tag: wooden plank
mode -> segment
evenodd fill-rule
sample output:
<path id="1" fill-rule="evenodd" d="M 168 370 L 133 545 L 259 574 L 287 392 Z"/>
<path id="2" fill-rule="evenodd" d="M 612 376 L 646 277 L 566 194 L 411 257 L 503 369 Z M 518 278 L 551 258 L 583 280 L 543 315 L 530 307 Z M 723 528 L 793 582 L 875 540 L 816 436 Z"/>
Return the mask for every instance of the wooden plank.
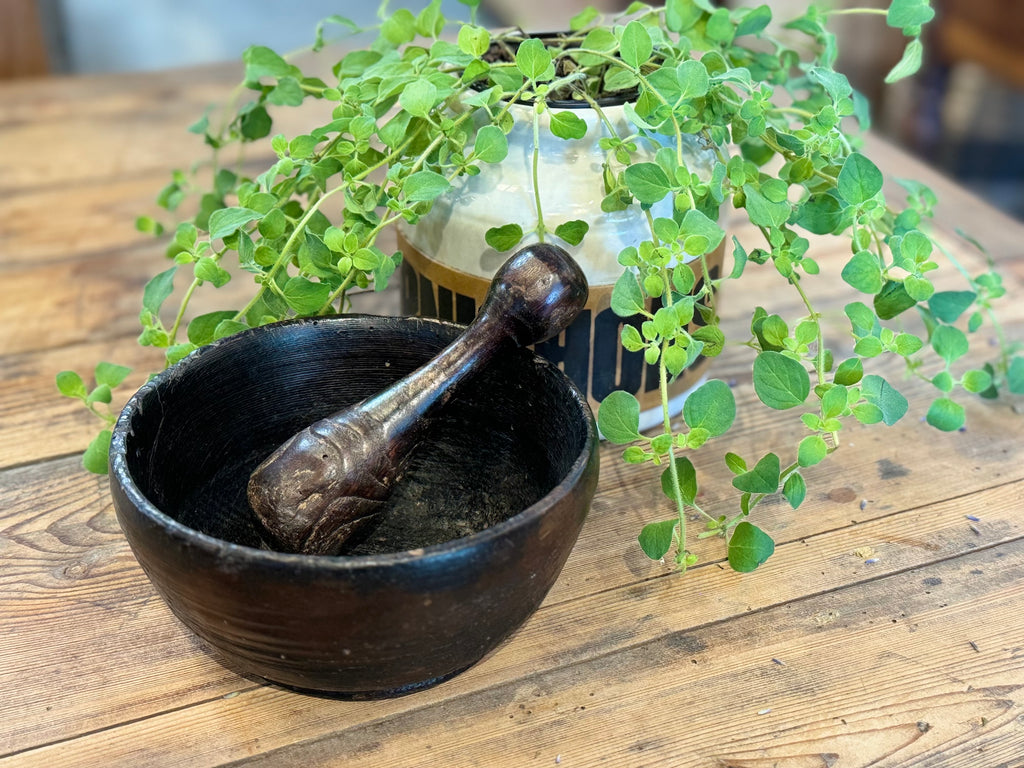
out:
<path id="1" fill-rule="evenodd" d="M 956 234 L 958 228 L 979 241 L 1004 272 L 1015 277 L 1018 282 L 1024 281 L 1024 247 L 1021 240 L 1022 225 L 1020 221 L 993 207 L 976 194 L 959 185 L 952 179 L 902 150 L 889 140 L 871 133 L 865 139 L 865 151 L 884 172 L 888 178 L 885 192 L 890 203 L 902 203 L 907 194 L 894 183 L 895 178 L 915 179 L 933 189 L 939 200 L 931 228 L 944 234 L 950 242 L 958 242 L 957 255 L 972 251 Z"/>
<path id="2" fill-rule="evenodd" d="M 56 392 L 55 377 L 60 370 L 76 370 L 92 384 L 91 375 L 97 361 L 108 361 L 131 367 L 133 371 L 117 391 L 111 406 L 116 413 L 128 398 L 147 378 L 150 372 L 162 370 L 164 360 L 163 350 L 137 345 L 134 334 L 129 337 L 117 337 L 93 343 L 75 343 L 68 346 L 0 356 L 0 468 L 81 452 L 103 424 L 77 401 L 62 397 Z M 390 290 L 380 293 L 370 291 L 358 292 L 352 296 L 354 310 L 372 314 L 394 314 L 397 310 L 397 291 Z M 33 324 L 24 330 L 27 337 L 40 331 Z M 31 346 L 31 338 L 14 340 Z"/>
<path id="3" fill-rule="evenodd" d="M 721 570 L 712 561 L 681 578 L 634 573 L 625 558 L 607 557 L 598 571 L 568 581 L 506 645 L 458 679 L 424 694 L 386 702 L 350 704 L 312 699 L 235 679 L 235 684 L 163 607 L 131 560 L 103 494 L 102 481 L 85 478 L 67 461 L 4 472 L 0 499 L 9 561 L 21 565 L 0 576 L 0 611 L 6 618 L 0 656 L 0 688 L 9 692 L 0 704 L 0 720 L 9 734 L 2 752 L 30 751 L 13 755 L 11 764 L 87 765 L 103 756 L 104 764 L 147 764 L 134 750 L 147 743 L 152 764 L 211 764 L 362 724 L 474 691 L 509 685 L 524 675 L 564 667 L 617 652 L 677 632 L 932 563 L 1024 537 L 1024 480 L 979 492 L 970 509 L 985 510 L 974 534 L 964 516 L 964 502 L 954 501 L 904 511 L 855 525 L 829 518 L 822 504 L 806 517 L 819 523 L 817 535 L 787 541 L 759 573 L 747 576 Z M 612 492 L 617 499 L 591 515 L 571 560 L 587 550 L 621 551 L 623 540 L 608 541 L 607 509 L 630 504 L 629 488 Z M 224 722 L 215 740 L 204 742 L 204 723 Z M 62 654 L 56 658 L 46 638 L 61 637 Z M 878 562 L 865 563 L 861 548 L 871 546 Z M 226 688 L 241 695 L 225 699 L 210 695 Z M 227 714 L 244 705 L 247 717 L 235 719 Z M 182 743 L 182 733 L 193 733 L 195 741 Z M 38 752 L 31 747 L 45 742 L 52 745 Z M 51 711 L 32 705 L 45 700 Z"/>
<path id="4" fill-rule="evenodd" d="M 210 121 L 217 126 L 224 118 L 224 106 L 234 97 L 233 90 L 241 79 L 241 67 L 233 64 L 146 73 L 57 78 L 29 85 L 5 84 L 0 87 L 0 190 L 5 196 L 43 188 L 95 187 L 99 180 L 117 179 L 179 168 L 186 171 L 197 163 L 210 161 L 210 151 L 201 137 L 186 130 L 211 107 Z M 310 126 L 328 123 L 333 104 L 311 100 L 296 108 L 273 109 L 274 131 L 292 135 L 307 132 Z M 265 143 L 250 145 L 247 153 L 268 151 Z M 241 90 L 239 105 L 251 100 L 250 92 Z M 234 150 L 225 150 L 223 158 L 232 163 Z"/>
<path id="5" fill-rule="evenodd" d="M 1024 596 L 1024 544 L 1008 545 L 696 629 L 682 629 L 624 651 L 522 678 L 513 685 L 473 692 L 437 707 L 424 707 L 234 763 L 240 766 L 525 766 L 717 766 L 727 768 L 912 766 L 970 765 L 974 768 L 1019 765 L 1024 749 L 1024 724 L 1019 717 L 1024 679 L 1020 638 L 1024 625 L 1018 604 Z"/>

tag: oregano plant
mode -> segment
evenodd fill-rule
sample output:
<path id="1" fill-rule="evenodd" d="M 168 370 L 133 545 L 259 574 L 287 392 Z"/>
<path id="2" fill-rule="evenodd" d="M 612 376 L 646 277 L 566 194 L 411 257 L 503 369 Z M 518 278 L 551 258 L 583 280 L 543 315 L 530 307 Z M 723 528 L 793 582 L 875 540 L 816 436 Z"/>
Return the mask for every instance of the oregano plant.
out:
<path id="1" fill-rule="evenodd" d="M 573 18 L 564 34 L 540 37 L 482 28 L 475 22 L 476 0 L 466 0 L 468 20 L 446 20 L 435 0 L 418 13 L 381 7 L 373 41 L 336 59 L 327 79 L 304 73 L 293 57 L 257 45 L 245 51 L 245 75 L 228 110 L 210 111 L 189 128 L 207 144 L 211 158 L 192 172 L 175 172 L 156 198 L 173 224 L 142 216 L 138 229 L 167 239 L 167 261 L 144 287 L 139 344 L 161 350 L 167 367 L 216 339 L 282 319 L 345 312 L 353 290 L 384 290 L 401 257 L 381 249 L 380 235 L 400 222 L 416 223 L 462 177 L 507 159 L 513 104 L 532 104 L 534 192 L 543 184 L 540 131 L 570 144 L 591 130 L 565 102 L 585 103 L 599 118 L 605 162 L 594 178 L 601 202 L 592 215 L 627 210 L 646 224 L 647 236 L 617 254 L 622 270 L 610 302 L 622 319 L 621 342 L 657 369 L 663 416 L 661 427 L 640 433 L 640 403 L 628 392 L 613 392 L 599 406 L 599 428 L 628 464 L 657 465 L 667 503 L 638 534 L 641 548 L 653 560 L 672 555 L 681 570 L 697 562 L 689 547 L 688 521 L 702 522 L 696 537 L 722 537 L 733 569 L 751 572 L 773 554 L 774 542 L 748 518 L 762 500 L 780 493 L 795 510 L 807 496 L 805 472 L 837 449 L 844 424 L 893 424 L 908 412 L 908 400 L 872 364 L 893 355 L 936 389 L 925 419 L 940 431 L 958 430 L 964 422 L 963 394 L 1024 393 L 1024 358 L 999 325 L 992 308 L 1005 291 L 992 266 L 971 275 L 928 231 L 936 196 L 920 182 L 900 180 L 907 200 L 895 201 L 884 191 L 883 173 L 862 150 L 858 136 L 869 124 L 867 104 L 834 65 L 838 50 L 828 22 L 836 14 L 869 13 L 906 36 L 904 56 L 887 77 L 890 82 L 917 72 L 922 58 L 921 31 L 935 14 L 928 0 L 893 0 L 887 8 L 832 8 L 816 2 L 783 26 L 806 42 L 798 47 L 775 36 L 771 8 L 765 4 L 726 9 L 705 0 L 671 0 L 660 8 L 638 3 L 609 19 L 590 8 Z M 794 414 L 792 442 L 759 456 L 728 441 L 737 406 L 730 385 L 712 378 L 688 394 L 679 420 L 670 410 L 669 384 L 699 358 L 717 356 L 728 342 L 750 350 L 754 393 L 761 405 Z M 723 284 L 734 281 L 733 300 L 741 300 L 743 276 L 757 269 L 772 270 L 802 308 L 796 317 L 782 317 L 767 303 L 753 308 L 746 338 L 726 339 L 715 300 Z M 83 458 L 87 470 L 105 472 L 114 390 L 130 371 L 100 362 L 89 385 L 74 371 L 57 375 L 58 391 L 83 402 L 104 424 Z M 588 246 L 589 221 L 549 221 L 537 195 L 532 216 L 487 230 L 485 243 L 503 252 L 530 238 Z M 850 291 L 845 311 L 853 352 L 837 360 L 814 303 L 813 284 L 832 279 Z M 737 498 L 730 510 L 701 508 L 699 475 L 690 453 L 719 445 Z M 331 105 L 330 117 L 291 137 L 275 132 L 275 113 L 313 101 Z M 189 310 L 193 298 L 241 278 L 253 286 L 245 303 L 198 315 Z M 269 146 L 274 160 L 257 175 L 223 159 L 228 149 L 258 143 Z M 844 238 L 850 254 L 841 268 L 818 264 L 810 235 Z M 963 365 L 972 336 L 987 327 L 999 342 L 997 359 L 980 366 Z M 329 32 L 367 32 L 340 15 L 318 25 L 310 52 L 330 56 Z M 757 238 L 729 237 L 720 223 L 726 206 L 745 213 Z M 945 262 L 964 277 L 959 290 L 936 290 L 932 275 Z M 733 257 L 729 273 L 712 276 L 706 260 L 724 243 Z M 618 130 L 603 112 L 609 98 L 623 103 L 628 128 Z M 694 145 L 711 160 L 701 173 L 687 162 Z M 917 313 L 925 331 L 906 330 L 905 313 Z M 178 215 L 186 200 L 194 201 L 194 215 Z"/>

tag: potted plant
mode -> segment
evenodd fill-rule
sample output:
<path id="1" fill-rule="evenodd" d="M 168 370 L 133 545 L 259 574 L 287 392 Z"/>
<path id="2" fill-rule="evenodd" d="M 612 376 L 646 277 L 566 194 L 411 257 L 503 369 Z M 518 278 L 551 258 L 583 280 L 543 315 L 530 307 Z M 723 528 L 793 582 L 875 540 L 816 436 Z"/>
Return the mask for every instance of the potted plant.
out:
<path id="1" fill-rule="evenodd" d="M 827 28 L 830 12 L 813 5 L 786 26 L 809 43 L 806 55 L 772 37 L 767 4 L 726 10 L 707 0 L 674 0 L 660 9 L 638 3 L 608 20 L 591 9 L 574 17 L 566 34 L 541 36 L 489 31 L 475 23 L 475 1 L 468 21 L 450 25 L 436 0 L 416 15 L 405 9 L 383 14 L 373 43 L 344 54 L 326 79 L 307 75 L 292 61 L 262 46 L 245 52 L 244 101 L 222 126 L 205 117 L 190 128 L 215 149 L 265 140 L 276 154 L 271 165 L 251 178 L 213 163 L 210 184 L 199 191 L 198 213 L 175 225 L 167 253 L 171 263 L 148 282 L 143 297 L 141 344 L 163 349 L 167 366 L 217 338 L 284 318 L 344 312 L 352 289 L 384 289 L 402 259 L 377 243 L 382 231 L 401 225 L 410 240 L 435 207 L 460 204 L 452 190 L 491 167 L 507 164 L 516 111 L 525 113 L 532 207 L 523 217 L 482 229 L 480 248 L 511 249 L 526 236 L 590 248 L 600 216 L 620 213 L 639 226 L 637 240 L 614 250 L 618 273 L 609 291 L 610 308 L 623 319 L 620 343 L 652 367 L 659 404 L 658 428 L 642 434 L 636 393 L 618 390 L 603 398 L 597 418 L 605 439 L 624 445 L 625 462 L 662 466 L 661 483 L 673 507 L 640 531 L 640 545 L 655 560 L 672 552 L 682 570 L 695 561 L 687 549 L 687 521 L 702 518 L 702 535 L 723 537 L 733 569 L 752 570 L 773 552 L 772 539 L 747 519 L 759 500 L 780 492 L 795 509 L 807 493 L 802 472 L 836 450 L 844 421 L 895 423 L 908 404 L 893 384 L 868 369 L 878 356 L 895 355 L 937 388 L 926 420 L 940 430 L 957 430 L 965 419 L 954 390 L 994 397 L 998 391 L 1024 392 L 1024 358 L 1004 339 L 995 362 L 962 371 L 970 334 L 995 321 L 991 304 L 1004 293 L 997 273 L 966 274 L 962 291 L 936 291 L 931 277 L 942 258 L 926 227 L 935 196 L 921 184 L 906 181 L 907 204 L 899 208 L 884 196 L 881 170 L 859 150 L 856 131 L 868 125 L 868 107 L 834 66 L 837 46 Z M 780 287 L 800 298 L 801 316 L 782 318 L 768 306 L 752 308 L 749 339 L 755 393 L 766 408 L 794 411 L 794 445 L 756 457 L 741 457 L 739 446 L 725 453 L 739 502 L 731 514 L 710 515 L 697 504 L 698 478 L 687 452 L 723 442 L 736 414 L 730 386 L 714 378 L 691 390 L 682 408 L 683 425 L 673 426 L 673 381 L 701 358 L 714 357 L 726 342 L 715 303 L 721 285 L 733 282 L 732 300 L 741 301 L 743 276 L 755 268 L 776 270 Z M 590 214 L 556 221 L 543 206 L 542 143 L 554 140 L 570 145 L 595 139 L 601 158 L 592 182 L 600 193 Z M 846 313 L 855 345 L 852 356 L 836 360 L 813 303 L 813 284 L 831 278 L 850 290 Z M 893 0 L 879 22 L 903 30 L 908 45 L 888 80 L 909 76 L 921 65 L 921 27 L 934 16 L 928 0 Z M 127 369 L 101 362 L 92 388 L 72 371 L 58 375 L 58 388 L 110 422 L 103 408 Z M 251 274 L 255 286 L 246 305 L 187 319 L 194 292 L 224 286 L 236 270 Z M 273 111 L 314 100 L 332 105 L 331 117 L 290 138 L 273 132 Z M 844 266 L 818 264 L 807 233 L 847 239 L 851 252 Z M 719 216 L 727 205 L 744 214 L 761 235 L 755 243 L 727 237 Z M 158 200 L 172 214 L 195 187 L 192 179 L 177 173 Z M 105 428 L 85 453 L 86 468 L 104 471 L 109 430 Z M 312 51 L 325 53 L 325 31 L 356 26 L 336 15 L 318 27 Z M 903 330 L 899 320 L 913 309 L 924 319 L 924 333 Z M 716 275 L 708 261 L 724 246 L 732 263 Z M 605 97 L 620 97 L 622 120 L 611 120 Z M 160 235 L 164 227 L 143 217 L 139 228 Z M 590 121 L 561 102 L 585 104 Z M 165 306 L 172 294 L 180 297 L 177 311 Z"/>

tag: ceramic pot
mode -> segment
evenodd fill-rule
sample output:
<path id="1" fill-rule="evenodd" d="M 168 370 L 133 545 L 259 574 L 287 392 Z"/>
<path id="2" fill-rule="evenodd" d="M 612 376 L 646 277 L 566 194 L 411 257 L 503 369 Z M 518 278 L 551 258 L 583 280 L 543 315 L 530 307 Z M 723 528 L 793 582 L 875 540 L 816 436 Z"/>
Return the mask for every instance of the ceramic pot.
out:
<path id="1" fill-rule="evenodd" d="M 584 397 L 556 367 L 524 349 L 501 357 L 464 386 L 446 406 L 409 465 L 377 527 L 339 556 L 289 554 L 268 550 L 258 521 L 245 500 L 249 474 L 275 447 L 304 426 L 376 392 L 430 360 L 463 330 L 454 324 L 419 319 L 351 316 L 288 322 L 254 329 L 206 346 L 143 386 L 122 411 L 111 441 L 111 488 L 118 520 L 139 563 L 175 615 L 211 646 L 228 667 L 291 687 L 354 698 L 393 696 L 433 685 L 469 667 L 507 638 L 540 605 L 575 543 L 596 486 L 598 472 L 596 427 Z"/>
<path id="2" fill-rule="evenodd" d="M 657 367 L 645 365 L 642 353 L 625 351 L 620 344 L 623 323 L 640 327 L 641 317 L 623 320 L 610 309 L 611 292 L 623 269 L 616 260 L 621 250 L 651 237 L 646 219 L 635 204 L 625 211 L 600 212 L 604 191 L 601 173 L 608 154 L 598 144 L 610 132 L 586 103 L 558 102 L 540 116 L 540 195 L 545 224 L 549 229 L 571 220 L 586 220 L 591 228 L 580 246 L 570 246 L 556 239 L 584 269 L 590 288 L 590 301 L 573 325 L 558 337 L 536 347 L 539 353 L 558 364 L 584 390 L 593 408 L 612 391 L 620 389 L 634 393 L 642 405 L 641 430 L 662 421 Z M 486 245 L 485 233 L 491 228 L 518 222 L 526 232 L 535 228 L 537 219 L 534 194 L 532 105 L 512 104 L 515 124 L 508 136 L 509 154 L 500 164 L 481 164 L 480 175 L 461 177 L 415 225 L 399 225 L 399 246 L 403 255 L 401 273 L 402 313 L 469 322 L 486 292 L 494 272 L 507 256 Z M 551 114 L 570 108 L 588 124 L 587 134 L 580 140 L 564 140 L 550 133 Z M 673 412 L 679 411 L 686 393 L 700 382 L 706 360 L 702 356 L 671 385 Z M 710 178 L 710 158 L 694 139 L 689 142 L 687 163 L 691 171 Z M 636 133 L 627 122 L 623 105 L 601 107 L 620 137 Z M 660 144 L 640 139 L 638 160 L 652 161 Z M 706 257 L 712 275 L 721 269 L 724 247 Z M 671 216 L 671 202 L 666 200 L 654 206 L 654 216 Z M 701 286 L 701 267 L 698 259 L 691 263 Z M 526 242 L 536 242 L 536 235 L 526 237 Z"/>

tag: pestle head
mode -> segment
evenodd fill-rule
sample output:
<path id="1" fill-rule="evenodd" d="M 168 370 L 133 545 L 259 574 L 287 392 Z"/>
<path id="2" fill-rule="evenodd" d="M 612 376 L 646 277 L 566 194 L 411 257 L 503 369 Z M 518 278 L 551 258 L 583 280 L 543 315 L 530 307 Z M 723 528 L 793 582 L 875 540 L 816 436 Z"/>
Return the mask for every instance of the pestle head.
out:
<path id="1" fill-rule="evenodd" d="M 518 345 L 525 346 L 544 341 L 556 335 L 566 328 L 585 306 L 588 298 L 588 284 L 581 268 L 561 247 L 540 243 L 527 246 L 518 251 L 503 264 L 496 273 L 480 311 L 480 317 L 499 318 Z"/>
<path id="2" fill-rule="evenodd" d="M 499 269 L 475 321 L 433 360 L 374 396 L 310 426 L 289 439 L 253 471 L 247 488 L 250 505 L 277 547 L 285 551 L 312 554 L 336 554 L 345 542 L 376 518 L 403 473 L 408 457 L 423 437 L 430 415 L 451 398 L 456 386 L 477 371 L 510 342 L 522 346 L 552 338 L 568 326 L 587 302 L 588 288 L 584 273 L 562 248 L 539 243 L 519 250 Z"/>

